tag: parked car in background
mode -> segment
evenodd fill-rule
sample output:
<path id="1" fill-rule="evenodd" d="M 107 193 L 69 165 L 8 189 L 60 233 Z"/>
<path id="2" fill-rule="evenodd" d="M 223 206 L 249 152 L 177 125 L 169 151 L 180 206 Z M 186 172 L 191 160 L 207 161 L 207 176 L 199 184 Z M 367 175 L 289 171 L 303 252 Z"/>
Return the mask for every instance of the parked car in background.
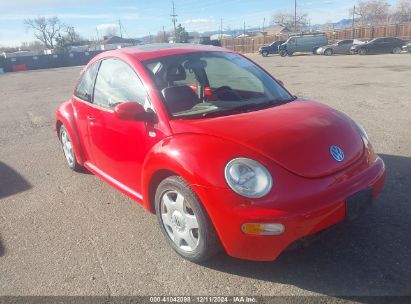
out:
<path id="1" fill-rule="evenodd" d="M 264 45 L 259 49 L 259 53 L 264 57 L 266 57 L 270 54 L 278 54 L 279 50 L 278 49 L 279 45 L 280 45 L 286 42 L 283 40 L 281 41 L 275 41 L 269 45 Z"/>
<path id="2" fill-rule="evenodd" d="M 411 42 L 408 42 L 407 44 L 403 46 L 403 51 L 410 53 L 411 53 Z"/>
<path id="3" fill-rule="evenodd" d="M 364 44 L 365 42 L 355 39 L 345 39 L 347 40 L 342 40 L 335 43 L 331 45 L 323 46 L 317 49 L 316 54 L 330 56 L 334 54 L 348 54 L 352 53 L 350 51 L 352 46 Z"/>
<path id="4" fill-rule="evenodd" d="M 324 33 L 317 33 L 313 34 L 305 34 L 292 36 L 284 43 L 279 46 L 279 53 L 282 57 L 289 56 L 293 55 L 293 53 L 300 52 L 311 52 L 315 54 L 317 49 L 322 46 L 328 44 L 328 36 Z"/>
<path id="5" fill-rule="evenodd" d="M 367 54 L 384 54 L 389 53 L 398 54 L 401 52 L 402 48 L 405 44 L 405 41 L 401 39 L 393 37 L 386 37 L 384 38 L 376 38 L 364 44 L 360 45 L 356 45 L 351 47 L 351 53 L 354 54 L 366 55 Z"/>

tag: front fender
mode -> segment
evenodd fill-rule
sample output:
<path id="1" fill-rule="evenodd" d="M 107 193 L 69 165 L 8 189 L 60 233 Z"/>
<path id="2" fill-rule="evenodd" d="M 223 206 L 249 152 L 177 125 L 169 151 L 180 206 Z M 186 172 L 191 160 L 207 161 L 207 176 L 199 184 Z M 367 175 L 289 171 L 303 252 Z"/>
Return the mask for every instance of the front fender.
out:
<path id="1" fill-rule="evenodd" d="M 76 158 L 77 162 L 81 165 L 85 162 L 84 154 L 79 139 L 77 126 L 75 118 L 75 112 L 71 102 L 67 101 L 59 106 L 56 112 L 56 116 L 55 127 L 59 137 L 59 130 L 62 123 L 64 125 L 72 141 L 73 148 Z"/>
<path id="2" fill-rule="evenodd" d="M 153 147 L 147 157 L 143 165 L 142 183 L 143 201 L 144 207 L 153 212 L 152 205 L 150 201 L 150 186 L 157 172 L 166 170 L 182 177 L 191 185 L 224 189 L 228 188 L 224 175 L 224 169 L 227 163 L 232 159 L 236 157 L 248 157 L 258 159 L 256 153 L 239 144 L 213 136 L 207 135 L 189 133 L 191 134 L 180 134 L 165 138 Z"/>

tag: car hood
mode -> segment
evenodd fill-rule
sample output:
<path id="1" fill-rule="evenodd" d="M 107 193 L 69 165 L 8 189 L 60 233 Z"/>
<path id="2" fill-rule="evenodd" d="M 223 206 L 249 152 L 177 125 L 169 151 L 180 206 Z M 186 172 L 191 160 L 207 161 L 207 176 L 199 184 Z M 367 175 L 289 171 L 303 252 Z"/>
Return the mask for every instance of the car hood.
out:
<path id="1" fill-rule="evenodd" d="M 355 124 L 343 114 L 329 107 L 317 102 L 297 100 L 280 106 L 252 112 L 213 118 L 182 120 L 171 120 L 170 124 L 174 134 L 189 133 L 205 134 L 232 141 L 245 146 L 265 156 L 292 173 L 305 177 L 314 178 L 328 175 L 341 170 L 350 165 L 361 157 L 364 147 L 363 141 Z M 344 161 L 338 162 L 331 155 L 329 148 L 334 145 L 340 147 L 344 153 Z"/>

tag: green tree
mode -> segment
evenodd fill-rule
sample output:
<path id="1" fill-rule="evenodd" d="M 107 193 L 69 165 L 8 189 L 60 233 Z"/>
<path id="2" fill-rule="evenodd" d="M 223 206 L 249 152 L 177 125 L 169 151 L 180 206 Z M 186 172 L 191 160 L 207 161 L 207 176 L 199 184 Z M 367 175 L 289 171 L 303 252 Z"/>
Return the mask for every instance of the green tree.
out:
<path id="1" fill-rule="evenodd" d="M 54 47 L 55 52 L 60 54 L 64 53 L 68 53 L 68 46 L 69 42 L 67 39 L 67 37 L 60 34 L 54 39 L 56 40 L 55 49 Z"/>
<path id="2" fill-rule="evenodd" d="M 175 42 L 178 43 L 187 43 L 188 41 L 189 36 L 188 32 L 186 32 L 185 28 L 180 24 L 179 24 L 176 29 L 176 33 Z"/>

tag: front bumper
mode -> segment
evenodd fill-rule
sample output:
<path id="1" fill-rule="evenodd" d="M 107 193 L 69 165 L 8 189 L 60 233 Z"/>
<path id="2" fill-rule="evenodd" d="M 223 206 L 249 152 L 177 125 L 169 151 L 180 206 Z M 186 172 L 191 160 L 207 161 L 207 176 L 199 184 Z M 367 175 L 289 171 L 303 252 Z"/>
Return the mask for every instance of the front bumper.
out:
<path id="1" fill-rule="evenodd" d="M 304 237 L 315 234 L 344 220 L 346 215 L 346 200 L 350 195 L 367 188 L 371 188 L 373 199 L 377 196 L 381 190 L 384 182 L 385 168 L 383 160 L 377 157 L 373 163 L 360 172 L 351 173 L 350 177 L 345 173 L 321 181 L 307 182 L 306 192 L 302 191 L 297 195 L 293 195 L 293 189 L 289 189 L 293 207 L 288 210 L 283 205 L 275 207 L 276 203 L 267 204 L 240 197 L 230 189 L 214 188 L 192 185 L 195 191 L 203 202 L 214 224 L 221 241 L 227 253 L 234 257 L 251 260 L 268 261 L 276 259 L 290 244 Z M 282 223 L 285 227 L 285 232 L 277 236 L 269 236 L 249 235 L 242 232 L 240 228 L 242 224 L 248 222 L 271 223 Z M 324 189 L 321 191 L 309 191 L 316 182 L 316 189 Z"/>

